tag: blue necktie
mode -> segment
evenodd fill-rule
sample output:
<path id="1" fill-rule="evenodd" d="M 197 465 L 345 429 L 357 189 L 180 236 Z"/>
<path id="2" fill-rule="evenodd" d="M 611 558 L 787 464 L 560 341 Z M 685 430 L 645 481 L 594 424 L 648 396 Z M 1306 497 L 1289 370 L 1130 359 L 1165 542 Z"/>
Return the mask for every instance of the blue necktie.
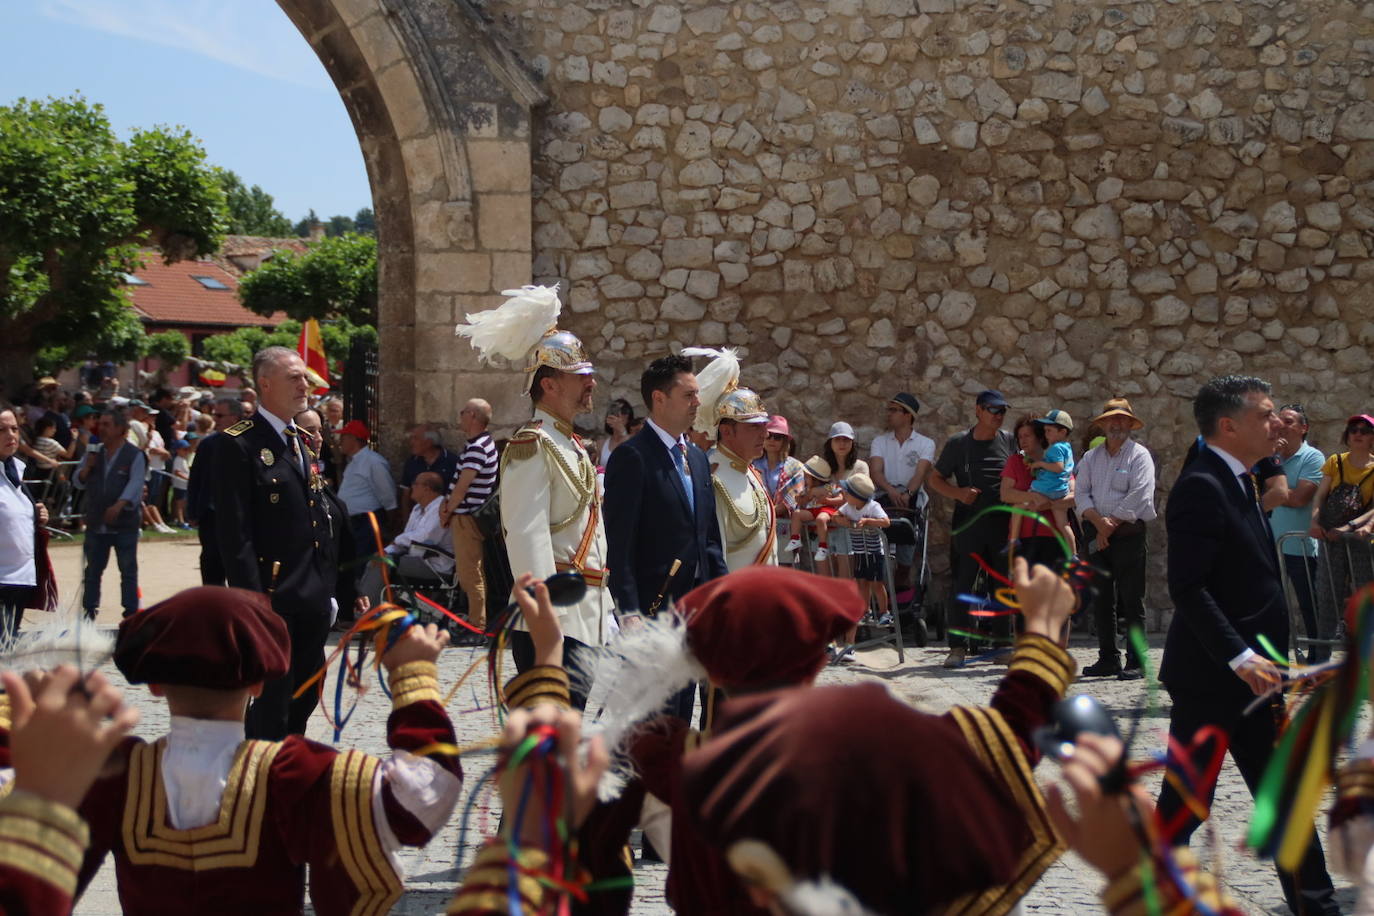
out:
<path id="1" fill-rule="evenodd" d="M 681 476 L 689 505 L 694 512 L 695 507 L 694 494 L 685 445 L 679 442 L 673 450 L 674 459 Z"/>
<path id="2" fill-rule="evenodd" d="M 12 455 L 4 460 L 5 475 L 15 487 L 19 490 L 22 486 L 15 459 Z"/>

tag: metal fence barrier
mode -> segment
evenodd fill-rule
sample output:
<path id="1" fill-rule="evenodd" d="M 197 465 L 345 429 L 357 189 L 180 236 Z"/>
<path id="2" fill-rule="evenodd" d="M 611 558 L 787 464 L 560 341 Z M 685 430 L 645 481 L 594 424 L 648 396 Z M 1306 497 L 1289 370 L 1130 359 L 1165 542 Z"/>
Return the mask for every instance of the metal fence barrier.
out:
<path id="1" fill-rule="evenodd" d="M 1300 648 L 1308 649 L 1307 659 L 1324 660 L 1334 647 L 1342 644 L 1343 638 L 1345 604 L 1353 592 L 1374 579 L 1374 543 L 1365 537 L 1351 536 L 1332 541 L 1318 541 L 1315 556 L 1285 554 L 1285 547 L 1301 544 L 1303 553 L 1310 538 L 1305 531 L 1284 533 L 1276 540 L 1283 586 L 1288 598 L 1292 653 L 1301 660 Z"/>

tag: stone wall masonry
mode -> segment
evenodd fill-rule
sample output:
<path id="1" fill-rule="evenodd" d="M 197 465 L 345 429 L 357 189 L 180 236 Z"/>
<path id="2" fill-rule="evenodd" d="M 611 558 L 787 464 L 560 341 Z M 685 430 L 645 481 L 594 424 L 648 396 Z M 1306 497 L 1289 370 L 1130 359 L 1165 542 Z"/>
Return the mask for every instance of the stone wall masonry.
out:
<path id="1" fill-rule="evenodd" d="M 550 102 L 533 124 L 533 271 L 539 282 L 563 281 L 571 305 L 565 324 L 583 337 L 605 375 L 601 395 L 636 397 L 638 372 L 649 359 L 679 345 L 731 345 L 744 351 L 745 379 L 802 431 L 803 450 L 814 451 L 831 419 L 848 418 L 871 436 L 890 392 L 911 389 L 926 406 L 918 427 L 938 440 L 970 421 L 974 392 L 1000 387 L 1020 411 L 1061 407 L 1086 420 L 1109 395 L 1131 398 L 1167 486 L 1194 432 L 1188 401 L 1205 378 L 1230 371 L 1270 377 L 1279 398 L 1308 404 L 1319 447 L 1331 449 L 1342 417 L 1368 404 L 1374 321 L 1369 253 L 1374 241 L 1374 3 L 1282 0 L 842 0 L 654 3 L 622 0 L 502 0 L 484 5 L 503 37 L 545 80 Z"/>

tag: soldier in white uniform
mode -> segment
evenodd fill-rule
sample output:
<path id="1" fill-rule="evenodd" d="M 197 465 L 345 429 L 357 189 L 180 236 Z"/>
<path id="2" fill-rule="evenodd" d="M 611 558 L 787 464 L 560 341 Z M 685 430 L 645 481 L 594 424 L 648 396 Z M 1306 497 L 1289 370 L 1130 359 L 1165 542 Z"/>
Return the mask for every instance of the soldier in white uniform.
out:
<path id="1" fill-rule="evenodd" d="M 529 571 L 542 580 L 557 572 L 574 570 L 584 575 L 589 589 L 581 602 L 558 609 L 565 639 L 564 664 L 572 680 L 572 701 L 579 710 L 585 707 L 594 648 L 605 644 L 611 635 L 612 599 L 606 587 L 606 543 L 595 467 L 572 425 L 576 415 L 589 411 L 595 383 L 592 366 L 578 337 L 555 326 L 561 306 L 555 288 L 528 287 L 504 293 L 512 297 L 498 309 L 466 316 L 470 324 L 457 326 L 459 335 L 469 337 L 485 359 L 497 354 L 511 361 L 525 360 L 526 390 L 534 404 L 534 416 L 511 437 L 501 458 L 499 481 L 502 523 L 511 570 L 517 576 Z M 517 668 L 522 672 L 534 666 L 533 646 L 522 622 L 511 635 L 510 644 Z"/>
<path id="2" fill-rule="evenodd" d="M 701 405 L 693 428 L 717 442 L 707 455 L 711 465 L 717 519 L 721 532 L 727 568 L 732 572 L 751 565 L 776 565 L 775 513 L 761 476 L 751 463 L 762 455 L 765 430 L 769 415 L 759 395 L 750 389 L 737 385 L 741 367 L 733 350 L 716 351 L 704 348 L 683 349 L 683 355 L 710 355 L 716 358 L 697 375 L 701 391 Z"/>

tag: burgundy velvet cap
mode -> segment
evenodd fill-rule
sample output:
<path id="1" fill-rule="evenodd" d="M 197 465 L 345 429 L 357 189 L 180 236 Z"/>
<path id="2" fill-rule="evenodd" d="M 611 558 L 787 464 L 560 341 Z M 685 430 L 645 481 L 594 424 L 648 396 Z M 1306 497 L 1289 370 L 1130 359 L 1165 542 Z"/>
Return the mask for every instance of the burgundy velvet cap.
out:
<path id="1" fill-rule="evenodd" d="M 690 591 L 676 603 L 687 619 L 687 642 L 692 655 L 703 665 L 712 681 L 724 689 L 766 689 L 800 684 L 818 672 L 825 663 L 827 644 L 854 626 L 862 616 L 866 605 L 853 581 L 823 577 L 786 567 L 750 566 L 709 582 Z"/>
<path id="2" fill-rule="evenodd" d="M 267 595 L 234 587 L 202 586 L 183 591 L 125 619 L 119 627 L 114 656 L 115 664 L 131 684 L 150 683 L 227 690 L 239 689 L 280 677 L 289 671 L 290 639 L 285 622 L 272 608 Z"/>

